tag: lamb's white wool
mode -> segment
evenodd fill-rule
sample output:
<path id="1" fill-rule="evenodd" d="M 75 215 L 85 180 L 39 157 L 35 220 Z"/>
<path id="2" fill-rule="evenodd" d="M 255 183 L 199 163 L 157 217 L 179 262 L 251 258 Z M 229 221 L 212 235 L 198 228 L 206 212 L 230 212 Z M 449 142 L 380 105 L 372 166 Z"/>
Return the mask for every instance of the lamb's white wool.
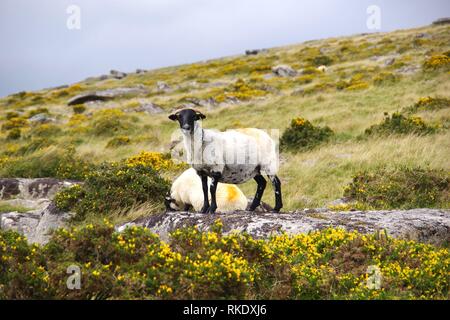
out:
<path id="1" fill-rule="evenodd" d="M 183 210 L 186 205 L 191 205 L 195 211 L 200 211 L 203 205 L 203 193 L 201 180 L 195 169 L 191 168 L 183 172 L 173 183 L 171 189 L 171 198 L 175 201 L 177 208 L 171 207 L 174 209 Z M 236 185 L 218 183 L 216 194 L 217 200 L 218 210 L 222 212 L 237 210 L 245 210 L 247 206 L 248 200 L 241 190 Z M 211 180 L 208 178 L 208 185 L 210 185 Z"/>
<path id="2" fill-rule="evenodd" d="M 182 130 L 185 148 L 187 152 L 187 161 L 194 169 L 205 172 L 209 177 L 212 172 L 217 172 L 221 173 L 221 182 L 237 184 L 245 182 L 254 177 L 257 173 L 262 172 L 268 175 L 275 175 L 278 170 L 278 159 L 275 142 L 265 131 L 253 128 L 238 129 L 221 132 L 209 129 L 202 129 L 197 121 L 193 132 Z"/>
<path id="3" fill-rule="evenodd" d="M 328 70 L 327 66 L 323 65 L 322 65 L 318 67 L 317 66 L 317 70 L 321 72 L 326 72 Z"/>

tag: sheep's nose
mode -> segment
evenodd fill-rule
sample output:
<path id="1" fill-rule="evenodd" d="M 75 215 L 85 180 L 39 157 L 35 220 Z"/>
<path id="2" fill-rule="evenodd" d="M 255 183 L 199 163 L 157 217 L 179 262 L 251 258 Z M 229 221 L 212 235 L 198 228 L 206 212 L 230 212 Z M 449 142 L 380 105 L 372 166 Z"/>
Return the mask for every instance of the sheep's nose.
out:
<path id="1" fill-rule="evenodd" d="M 188 124 L 185 124 L 180 127 L 185 130 L 190 130 L 191 128 L 192 127 Z"/>

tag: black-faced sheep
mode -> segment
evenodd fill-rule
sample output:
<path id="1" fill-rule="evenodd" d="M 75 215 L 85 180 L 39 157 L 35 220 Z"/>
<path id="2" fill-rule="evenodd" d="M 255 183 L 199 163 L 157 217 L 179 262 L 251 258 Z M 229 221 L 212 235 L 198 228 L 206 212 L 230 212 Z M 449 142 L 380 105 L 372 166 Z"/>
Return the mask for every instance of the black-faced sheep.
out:
<path id="1" fill-rule="evenodd" d="M 231 130 L 220 132 L 209 129 L 203 129 L 198 121 L 207 118 L 201 112 L 191 109 L 182 109 L 170 115 L 169 119 L 179 122 L 187 155 L 187 161 L 196 171 L 202 180 L 203 200 L 202 213 L 215 213 L 217 207 L 216 190 L 219 182 L 237 184 L 245 182 L 253 178 L 257 183 L 257 192 L 249 209 L 253 211 L 260 205 L 261 199 L 266 186 L 266 181 L 262 173 L 267 175 L 273 184 L 275 192 L 275 204 L 274 211 L 278 213 L 282 206 L 281 183 L 276 174 L 278 169 L 278 157 L 275 143 L 265 131 L 255 128 Z M 211 205 L 209 204 L 207 176 L 212 178 L 210 187 L 211 199 Z"/>

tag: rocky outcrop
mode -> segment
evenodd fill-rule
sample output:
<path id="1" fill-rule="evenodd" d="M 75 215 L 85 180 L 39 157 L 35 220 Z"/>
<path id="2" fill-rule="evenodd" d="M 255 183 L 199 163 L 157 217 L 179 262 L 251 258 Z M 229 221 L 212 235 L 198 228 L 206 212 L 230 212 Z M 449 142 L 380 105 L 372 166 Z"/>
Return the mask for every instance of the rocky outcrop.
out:
<path id="1" fill-rule="evenodd" d="M 61 212 L 51 201 L 56 193 L 63 188 L 70 186 L 77 182 L 69 181 L 64 181 L 51 178 L 31 179 L 24 179 L 20 178 L 14 179 L 9 178 L 7 179 L 0 179 L 0 200 L 13 208 L 18 207 L 22 208 L 21 212 L 13 211 L 12 212 L 0 213 L 0 229 L 5 230 L 13 230 L 25 235 L 30 243 L 38 242 L 42 244 L 48 242 L 50 231 L 56 228 L 63 227 L 70 218 L 72 213 Z M 28 211 L 22 209 L 29 209 Z"/>
<path id="2" fill-rule="evenodd" d="M 450 24 L 450 17 L 446 17 L 444 18 L 440 18 L 432 22 L 433 25 L 439 25 Z"/>
<path id="3" fill-rule="evenodd" d="M 178 228 L 197 225 L 201 230 L 207 230 L 219 217 L 223 223 L 223 228 L 225 233 L 235 230 L 248 233 L 257 238 L 264 238 L 274 233 L 285 232 L 289 234 L 305 233 L 330 227 L 339 227 L 349 230 L 355 230 L 362 233 L 373 233 L 379 230 L 385 230 L 391 237 L 409 239 L 436 244 L 442 244 L 450 241 L 450 211 L 434 209 L 414 209 L 410 210 L 374 211 L 365 212 L 361 211 L 347 212 L 318 212 L 314 210 L 309 210 L 278 214 L 274 213 L 253 213 L 246 211 L 212 215 L 208 215 L 195 213 L 177 212 L 162 213 L 137 220 L 117 227 L 119 231 L 131 225 L 145 226 L 166 240 L 170 232 Z"/>
<path id="4" fill-rule="evenodd" d="M 25 213 L 12 212 L 8 213 L 0 214 L 0 229 L 5 230 L 13 230 L 18 232 L 26 237 L 29 243 L 36 243 L 43 244 L 47 243 L 51 235 L 51 231 L 65 226 L 72 216 L 72 213 L 62 212 L 53 204 L 55 203 L 49 201 L 47 205 L 44 209 L 33 210 Z"/>
<path id="5" fill-rule="evenodd" d="M 294 77 L 298 74 L 296 70 L 295 70 L 291 67 L 287 65 L 277 65 L 272 68 L 272 72 L 276 75 L 280 77 Z"/>
<path id="6" fill-rule="evenodd" d="M 51 199 L 61 188 L 70 186 L 78 182 L 60 180 L 52 178 L 40 178 L 36 179 L 16 178 L 0 178 L 0 200 L 6 200 L 14 198 L 17 199 L 30 200 L 30 201 L 34 200 Z"/>
<path id="7" fill-rule="evenodd" d="M 105 101 L 111 99 L 123 97 L 133 95 L 138 95 L 147 93 L 147 91 L 144 87 L 140 86 L 134 87 L 121 87 L 104 90 L 84 93 L 73 97 L 66 102 L 69 106 L 73 105 L 82 104 L 87 102 L 96 101 Z"/>

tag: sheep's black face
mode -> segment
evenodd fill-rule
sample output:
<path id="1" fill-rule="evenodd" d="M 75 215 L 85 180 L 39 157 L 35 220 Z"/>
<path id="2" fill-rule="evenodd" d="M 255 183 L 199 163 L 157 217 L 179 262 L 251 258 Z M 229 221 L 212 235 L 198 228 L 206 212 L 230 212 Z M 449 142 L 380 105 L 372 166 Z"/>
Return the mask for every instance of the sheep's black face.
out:
<path id="1" fill-rule="evenodd" d="M 201 112 L 191 109 L 184 109 L 182 110 L 177 112 L 169 116 L 169 120 L 170 119 L 174 121 L 178 121 L 181 129 L 193 133 L 195 126 L 195 121 L 197 121 L 206 118 Z"/>

